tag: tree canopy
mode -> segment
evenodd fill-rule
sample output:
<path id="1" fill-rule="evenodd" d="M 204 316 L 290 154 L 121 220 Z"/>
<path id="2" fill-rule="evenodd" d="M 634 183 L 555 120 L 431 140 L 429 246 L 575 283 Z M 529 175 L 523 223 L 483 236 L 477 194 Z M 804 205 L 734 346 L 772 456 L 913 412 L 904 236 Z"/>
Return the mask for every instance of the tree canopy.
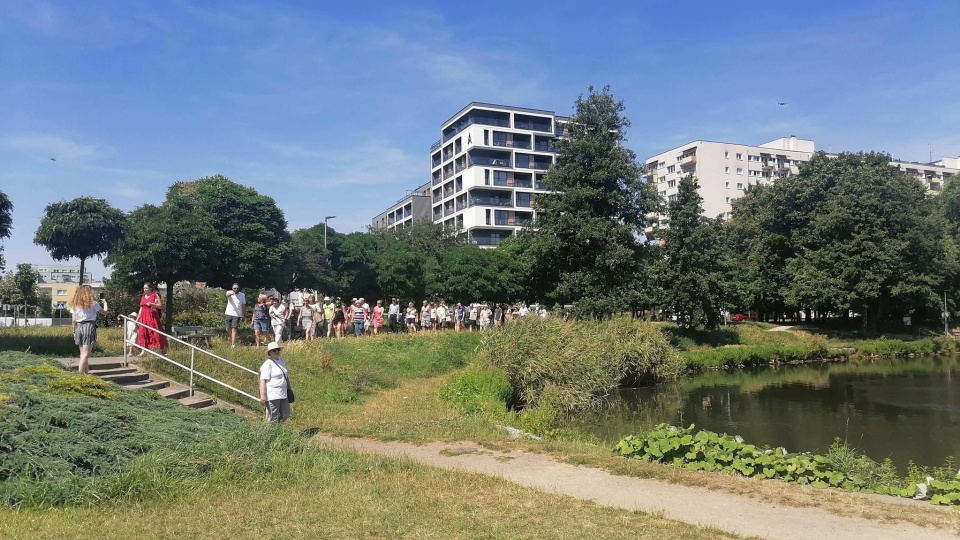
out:
<path id="1" fill-rule="evenodd" d="M 669 226 L 662 234 L 663 243 L 661 257 L 655 273 L 659 283 L 664 306 L 677 316 L 679 326 L 713 329 L 719 325 L 723 298 L 724 271 L 723 264 L 722 223 L 719 219 L 711 221 L 702 215 L 702 197 L 698 194 L 699 184 L 695 178 L 688 175 L 679 181 L 677 199 L 670 203 L 668 208 Z"/>
<path id="2" fill-rule="evenodd" d="M 81 197 L 68 201 L 63 201 L 46 206 L 40 225 L 35 234 L 34 243 L 45 247 L 53 259 L 60 261 L 75 257 L 80 258 L 80 283 L 83 284 L 85 261 L 94 256 L 101 257 L 112 249 L 123 235 L 126 224 L 126 219 L 124 213 L 108 204 L 106 200 L 88 197 Z"/>
<path id="3" fill-rule="evenodd" d="M 538 195 L 534 203 L 538 214 L 536 230 L 523 235 L 532 264 L 531 271 L 537 275 L 537 288 L 549 299 L 560 303 L 578 302 L 592 305 L 589 310 L 598 315 L 628 308 L 626 298 L 633 296 L 631 277 L 642 274 L 648 258 L 648 250 L 643 237 L 647 214 L 659 210 L 658 198 L 654 187 L 642 181 L 640 167 L 633 152 L 624 146 L 626 130 L 631 124 L 623 114 L 625 108 L 622 102 L 615 99 L 607 87 L 597 92 L 591 86 L 586 97 L 582 96 L 575 102 L 575 113 L 567 124 L 569 136 L 556 141 L 557 161 L 547 172 L 544 182 L 551 193 Z"/>

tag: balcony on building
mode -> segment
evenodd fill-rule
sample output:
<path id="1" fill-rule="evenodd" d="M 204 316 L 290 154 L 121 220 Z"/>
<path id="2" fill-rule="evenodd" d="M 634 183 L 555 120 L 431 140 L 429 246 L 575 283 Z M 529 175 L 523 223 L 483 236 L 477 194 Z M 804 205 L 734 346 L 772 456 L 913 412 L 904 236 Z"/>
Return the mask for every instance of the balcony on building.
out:
<path id="1" fill-rule="evenodd" d="M 509 113 L 505 112 L 477 109 L 473 109 L 455 122 L 443 130 L 443 142 L 446 142 L 468 127 L 474 124 L 478 124 L 509 128 L 510 124 Z"/>
<path id="2" fill-rule="evenodd" d="M 532 188 L 533 184 L 532 175 L 531 173 L 524 173 L 508 171 L 493 171 L 493 186 L 508 187 Z"/>
<path id="3" fill-rule="evenodd" d="M 438 167 L 442 162 L 441 157 L 441 152 L 437 152 L 431 155 L 431 169 Z"/>
<path id="4" fill-rule="evenodd" d="M 531 135 L 509 133 L 494 131 L 492 134 L 492 145 L 501 147 L 529 149 L 531 148 Z"/>
<path id="5" fill-rule="evenodd" d="M 435 186 L 442 182 L 442 175 L 440 170 L 436 170 L 438 171 L 433 172 L 431 176 L 431 182 L 433 186 Z"/>
<path id="6" fill-rule="evenodd" d="M 445 180 L 451 177 L 455 174 L 454 170 L 454 166 L 451 162 L 451 164 L 449 164 L 443 168 L 443 179 Z"/>
<path id="7" fill-rule="evenodd" d="M 455 163 L 455 172 L 458 173 L 462 171 L 466 168 L 466 156 L 462 156 L 456 160 Z"/>
<path id="8" fill-rule="evenodd" d="M 534 188 L 538 190 L 548 190 L 544 179 L 544 175 L 538 173 L 535 177 Z"/>
<path id="9" fill-rule="evenodd" d="M 433 208 L 433 221 L 437 221 L 441 220 L 444 216 L 443 215 L 443 209 L 442 205 L 439 205 Z"/>
<path id="10" fill-rule="evenodd" d="M 498 226 L 525 226 L 531 224 L 533 216 L 532 212 L 523 212 L 500 210 L 496 210 L 494 213 L 494 224 Z"/>
<path id="11" fill-rule="evenodd" d="M 506 152 L 490 150 L 475 149 L 468 152 L 467 156 L 468 162 L 468 166 L 480 165 L 485 166 L 510 167 L 510 153 Z"/>
<path id="12" fill-rule="evenodd" d="M 469 192 L 468 204 L 471 207 L 479 205 L 486 206 L 513 207 L 513 199 L 511 194 L 499 191 L 475 189 Z"/>
<path id="13" fill-rule="evenodd" d="M 463 209 L 467 208 L 467 199 L 466 195 L 458 197 L 455 201 L 455 207 L 457 211 L 463 210 Z"/>
<path id="14" fill-rule="evenodd" d="M 554 133 L 552 119 L 548 117 L 544 117 L 520 114 L 516 114 L 514 117 L 514 128 L 533 131 L 538 131 L 550 133 Z"/>
<path id="15" fill-rule="evenodd" d="M 544 156 L 538 156 L 529 154 L 517 153 L 515 155 L 515 168 L 529 169 L 546 170 L 552 165 L 552 159 Z"/>
<path id="16" fill-rule="evenodd" d="M 544 137 L 537 136 L 535 139 L 534 150 L 540 152 L 547 152 L 556 153 L 557 151 L 553 146 L 553 139 L 548 137 Z"/>
<path id="17" fill-rule="evenodd" d="M 512 231 L 502 230 L 494 230 L 474 229 L 470 231 L 470 242 L 476 245 L 483 246 L 495 246 L 512 235 Z"/>

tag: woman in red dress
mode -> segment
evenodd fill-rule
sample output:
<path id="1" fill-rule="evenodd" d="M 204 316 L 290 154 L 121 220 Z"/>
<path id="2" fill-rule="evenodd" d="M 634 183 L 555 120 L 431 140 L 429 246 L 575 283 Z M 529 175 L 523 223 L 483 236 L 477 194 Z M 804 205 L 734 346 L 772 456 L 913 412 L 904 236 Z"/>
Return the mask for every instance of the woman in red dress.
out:
<path id="1" fill-rule="evenodd" d="M 167 350 L 167 338 L 155 330 L 162 330 L 161 320 L 162 308 L 161 298 L 152 282 L 146 282 L 143 287 L 144 293 L 140 300 L 140 308 L 138 319 L 142 326 L 138 325 L 138 335 L 137 342 L 142 348 Z M 140 356 L 145 354 L 142 350 Z"/>

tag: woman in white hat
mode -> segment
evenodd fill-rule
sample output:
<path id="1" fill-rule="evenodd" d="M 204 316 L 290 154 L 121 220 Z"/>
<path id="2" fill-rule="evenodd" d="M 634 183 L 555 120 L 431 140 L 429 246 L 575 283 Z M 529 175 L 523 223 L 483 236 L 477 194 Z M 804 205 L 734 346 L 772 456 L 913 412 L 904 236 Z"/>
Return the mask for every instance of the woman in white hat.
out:
<path id="1" fill-rule="evenodd" d="M 290 401 L 292 394 L 289 383 L 287 367 L 280 356 L 281 346 L 275 342 L 271 342 L 267 347 L 268 358 L 261 366 L 259 372 L 259 387 L 260 401 L 266 408 L 266 418 L 271 423 L 280 423 L 286 420 L 290 414 Z"/>

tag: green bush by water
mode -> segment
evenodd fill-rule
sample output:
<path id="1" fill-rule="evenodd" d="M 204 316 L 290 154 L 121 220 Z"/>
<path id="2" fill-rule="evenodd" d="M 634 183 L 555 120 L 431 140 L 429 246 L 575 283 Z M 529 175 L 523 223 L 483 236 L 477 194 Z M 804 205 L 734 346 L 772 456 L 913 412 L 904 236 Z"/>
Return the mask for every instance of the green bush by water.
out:
<path id="1" fill-rule="evenodd" d="M 481 360 L 507 373 L 513 390 L 512 403 L 529 408 L 544 407 L 567 413 L 596 407 L 614 389 L 623 384 L 632 384 L 642 380 L 662 380 L 676 378 L 684 365 L 658 328 L 644 322 L 622 318 L 596 322 L 576 322 L 530 317 L 517 320 L 505 326 L 485 333 L 479 349 Z"/>

